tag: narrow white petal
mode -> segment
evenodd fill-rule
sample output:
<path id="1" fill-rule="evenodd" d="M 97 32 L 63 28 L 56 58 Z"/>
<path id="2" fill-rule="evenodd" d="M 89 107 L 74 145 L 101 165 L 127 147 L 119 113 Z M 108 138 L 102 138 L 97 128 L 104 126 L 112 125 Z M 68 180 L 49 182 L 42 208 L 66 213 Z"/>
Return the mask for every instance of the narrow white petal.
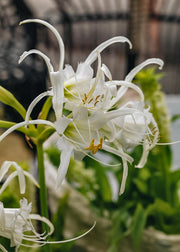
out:
<path id="1" fill-rule="evenodd" d="M 71 65 L 67 65 L 66 63 L 64 70 L 63 68 L 64 77 L 65 75 L 65 80 L 67 80 L 75 76 L 75 73 Z"/>
<path id="2" fill-rule="evenodd" d="M 126 76 L 125 80 L 128 81 L 130 81 L 131 82 L 137 73 L 145 67 L 150 64 L 157 64 L 159 65 L 159 69 L 163 69 L 162 68 L 164 64 L 164 63 L 161 59 L 157 58 L 153 58 L 146 60 L 140 64 L 130 71 L 130 73 Z"/>
<path id="3" fill-rule="evenodd" d="M 48 242 L 49 241 L 46 242 L 45 240 L 45 245 L 46 243 L 49 244 L 58 244 L 70 242 L 77 240 L 83 237 L 89 233 L 89 231 L 90 233 L 95 226 L 96 224 L 96 222 L 94 222 L 93 226 L 87 231 L 81 235 L 67 240 L 59 241 L 54 241 L 50 242 L 52 241 Z"/>
<path id="4" fill-rule="evenodd" d="M 60 118 L 62 116 L 62 112 L 64 99 L 64 87 L 63 83 L 64 79 L 64 75 L 63 75 L 62 71 L 57 71 L 59 72 L 55 72 L 51 73 L 51 79 L 53 91 L 53 97 L 52 101 L 53 107 L 56 117 L 56 119 Z"/>
<path id="5" fill-rule="evenodd" d="M 16 168 L 18 175 L 19 185 L 20 189 L 20 193 L 23 194 L 25 193 L 26 186 L 24 172 L 23 174 L 23 169 L 15 162 L 13 162 L 13 166 Z"/>
<path id="6" fill-rule="evenodd" d="M 80 62 L 82 63 L 79 63 L 77 68 L 76 75 L 77 80 L 86 79 L 92 79 L 93 77 L 93 70 L 91 66 L 83 62 L 84 63 Z"/>
<path id="7" fill-rule="evenodd" d="M 64 48 L 64 44 L 62 39 L 60 35 L 56 29 L 50 24 L 47 22 L 43 20 L 37 19 L 29 19 L 25 20 L 19 23 L 21 24 L 19 25 L 32 22 L 37 23 L 39 23 L 47 27 L 53 32 L 57 39 L 59 45 L 60 51 L 60 57 L 59 66 L 59 70 L 62 70 L 63 69 L 64 59 L 64 52 L 65 54 Z"/>
<path id="8" fill-rule="evenodd" d="M 59 134 L 63 134 L 65 130 L 69 124 L 72 120 L 64 116 L 60 118 L 59 117 L 58 121 L 55 122 L 55 126 L 57 131 Z"/>
<path id="9" fill-rule="evenodd" d="M 5 216 L 4 207 L 2 202 L 0 202 L 0 228 L 3 232 L 5 228 Z"/>
<path id="10" fill-rule="evenodd" d="M 5 182 L 3 184 L 0 190 L 0 194 L 2 194 L 2 193 L 7 187 L 12 180 L 12 179 L 18 175 L 18 173 L 19 172 L 15 171 L 13 173 L 9 175 Z"/>
<path id="11" fill-rule="evenodd" d="M 27 121 L 29 122 L 24 121 L 20 123 L 18 123 L 11 127 L 3 133 L 0 137 L 0 142 L 7 136 L 14 131 L 20 128 L 21 127 L 28 125 L 42 124 L 50 126 L 54 128 L 55 128 L 54 124 L 52 122 L 45 120 L 37 119 L 39 120 L 35 120 Z"/>
<path id="12" fill-rule="evenodd" d="M 126 37 L 118 36 L 119 37 L 115 37 L 108 40 L 102 43 L 92 51 L 85 61 L 86 64 L 90 65 L 96 60 L 97 56 L 97 50 L 100 53 L 107 47 L 112 44 L 119 42 L 123 43 L 126 42 L 129 44 L 129 45 L 131 49 L 132 45 L 130 41 Z"/>
<path id="13" fill-rule="evenodd" d="M 9 252 L 3 247 L 0 243 L 0 248 L 2 251 L 3 252 Z"/>
<path id="14" fill-rule="evenodd" d="M 48 226 L 48 232 L 46 236 L 46 237 L 41 237 L 44 238 L 45 238 L 53 233 L 54 231 L 54 227 L 52 223 L 46 218 L 37 214 L 30 214 L 30 216 L 29 216 L 31 220 L 35 220 L 43 222 Z"/>
<path id="15" fill-rule="evenodd" d="M 50 62 L 50 60 L 45 54 L 38 50 L 34 49 L 31 50 L 27 51 L 26 51 L 21 55 L 19 60 L 18 63 L 20 64 L 28 55 L 33 54 L 37 54 L 43 58 L 47 66 L 48 70 L 49 73 L 54 71 L 53 68 L 53 67 Z"/>
<path id="16" fill-rule="evenodd" d="M 144 95 L 141 89 L 136 85 L 128 81 L 118 81 L 114 80 L 116 81 L 107 82 L 107 84 L 111 85 L 115 84 L 113 85 L 124 87 L 127 89 L 130 88 L 136 91 L 139 95 L 141 100 L 144 101 Z M 112 99 L 111 103 L 111 107 L 115 104 L 121 99 L 124 94 L 124 93 L 121 88 L 120 88 L 117 93 L 117 96 L 116 97 Z"/>
<path id="17" fill-rule="evenodd" d="M 34 108 L 38 102 L 46 96 L 52 95 L 51 94 L 51 92 L 49 91 L 45 91 L 47 92 L 44 92 L 39 95 L 32 101 L 27 110 L 26 116 L 25 118 L 25 122 L 26 122 L 28 123 L 30 116 L 31 113 Z"/>
<path id="18" fill-rule="evenodd" d="M 124 192 L 127 178 L 128 172 L 128 168 L 127 161 L 123 159 L 122 158 L 123 164 L 123 175 L 121 183 L 120 192 L 119 194 L 122 195 Z"/>
<path id="19" fill-rule="evenodd" d="M 148 156 L 149 152 L 148 148 L 149 146 L 150 145 L 146 142 L 144 142 L 143 147 L 143 152 L 141 158 L 139 162 L 135 167 L 138 168 L 143 168 L 147 161 Z"/>
<path id="20" fill-rule="evenodd" d="M 126 160 L 130 163 L 134 162 L 133 161 L 133 158 L 129 155 L 125 153 L 121 150 L 118 149 L 118 150 L 110 146 L 103 144 L 103 150 L 107 151 L 108 152 L 112 153 L 120 157 L 125 160 Z"/>
<path id="21" fill-rule="evenodd" d="M 137 73 L 145 67 L 150 64 L 157 64 L 159 65 L 159 69 L 163 69 L 162 68 L 164 64 L 164 63 L 161 59 L 157 58 L 153 58 L 146 60 L 140 64 L 130 71 L 128 75 L 126 76 L 125 81 L 129 81 L 131 82 L 134 78 Z M 126 93 L 127 89 L 127 87 L 121 87 L 118 92 L 121 93 L 121 97 Z"/>
<path id="22" fill-rule="evenodd" d="M 68 168 L 69 164 L 73 149 L 73 145 L 71 144 L 63 138 L 60 138 L 57 143 L 57 146 L 58 148 L 61 152 L 60 165 L 58 169 L 58 171 L 56 183 L 56 189 L 59 189 L 66 175 Z"/>
<path id="23" fill-rule="evenodd" d="M 60 187 L 66 175 L 68 168 L 70 160 L 71 154 L 72 154 L 72 150 L 71 148 L 68 150 L 62 150 L 61 154 L 61 158 L 60 165 L 58 169 L 58 171 L 56 183 L 56 189 L 57 191 Z"/>
<path id="24" fill-rule="evenodd" d="M 112 76 L 110 71 L 106 65 L 104 64 L 103 63 L 101 69 L 110 81 L 112 81 Z"/>
<path id="25" fill-rule="evenodd" d="M 29 178 L 33 184 L 39 188 L 40 188 L 40 186 L 33 176 L 28 172 L 24 171 L 23 171 L 25 176 Z"/>
<path id="26" fill-rule="evenodd" d="M 3 162 L 3 163 L 0 169 L 0 182 L 1 182 L 5 175 L 8 171 L 11 165 L 11 162 L 7 161 Z"/>

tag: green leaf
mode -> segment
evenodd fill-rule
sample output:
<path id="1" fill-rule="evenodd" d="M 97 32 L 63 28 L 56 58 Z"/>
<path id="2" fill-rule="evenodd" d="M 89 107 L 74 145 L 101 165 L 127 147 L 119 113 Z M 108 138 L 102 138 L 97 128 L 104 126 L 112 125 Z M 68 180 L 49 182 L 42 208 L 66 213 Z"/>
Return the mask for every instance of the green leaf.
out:
<path id="1" fill-rule="evenodd" d="M 44 104 L 42 109 L 38 117 L 40 119 L 45 119 L 43 120 L 47 119 L 48 114 L 50 109 L 52 105 L 52 97 L 48 97 Z"/>
<path id="2" fill-rule="evenodd" d="M 10 92 L 6 89 L 1 86 L 0 87 L 0 101 L 5 104 L 8 105 L 13 108 L 21 115 L 24 120 L 26 115 L 26 111 L 25 109 L 18 101 L 11 92 Z"/>
<path id="3" fill-rule="evenodd" d="M 136 249 L 139 246 L 142 238 L 142 233 L 146 224 L 147 217 L 149 209 L 147 207 L 146 211 L 140 203 L 137 206 L 135 213 L 133 217 L 133 224 L 132 233 L 133 243 Z"/>
<path id="4" fill-rule="evenodd" d="M 173 115 L 171 119 L 171 122 L 175 122 L 176 120 L 180 119 L 180 115 Z"/>

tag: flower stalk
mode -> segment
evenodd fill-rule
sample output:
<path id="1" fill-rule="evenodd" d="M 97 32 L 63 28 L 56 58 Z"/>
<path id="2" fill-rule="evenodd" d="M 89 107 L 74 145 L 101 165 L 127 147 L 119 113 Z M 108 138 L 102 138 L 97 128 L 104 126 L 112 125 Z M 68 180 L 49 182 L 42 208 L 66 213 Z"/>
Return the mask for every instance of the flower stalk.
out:
<path id="1" fill-rule="evenodd" d="M 41 216 L 45 217 L 45 218 L 49 219 L 48 206 L 47 189 L 45 181 L 45 174 L 44 157 L 43 146 L 42 142 L 38 142 L 36 146 L 37 151 L 38 169 L 39 178 L 40 192 L 40 206 Z M 44 251 L 46 252 L 51 251 L 50 246 L 49 244 L 48 244 L 44 246 Z M 46 231 L 46 227 L 48 227 L 44 224 L 46 223 L 42 223 L 42 229 L 44 233 Z"/>

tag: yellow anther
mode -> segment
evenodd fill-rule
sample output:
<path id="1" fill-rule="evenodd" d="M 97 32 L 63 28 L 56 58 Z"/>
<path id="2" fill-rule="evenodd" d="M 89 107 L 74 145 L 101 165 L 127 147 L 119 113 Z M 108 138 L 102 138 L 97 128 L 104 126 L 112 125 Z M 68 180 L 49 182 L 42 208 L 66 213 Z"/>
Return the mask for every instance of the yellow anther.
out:
<path id="1" fill-rule="evenodd" d="M 99 101 L 97 100 L 94 104 L 94 108 L 96 105 Z"/>
<path id="2" fill-rule="evenodd" d="M 97 98 L 96 96 L 95 101 L 99 100 L 97 99 L 102 95 L 97 95 Z"/>
<path id="3" fill-rule="evenodd" d="M 88 102 L 89 105 L 93 100 L 93 98 L 91 98 Z"/>
<path id="4" fill-rule="evenodd" d="M 95 138 L 94 140 L 93 138 L 89 146 L 90 147 L 86 147 L 85 150 L 89 150 L 93 152 L 91 153 L 94 154 L 98 151 L 98 149 L 102 150 L 102 147 L 103 139 L 101 136 L 100 141 L 101 142 L 97 145 L 94 145 Z"/>

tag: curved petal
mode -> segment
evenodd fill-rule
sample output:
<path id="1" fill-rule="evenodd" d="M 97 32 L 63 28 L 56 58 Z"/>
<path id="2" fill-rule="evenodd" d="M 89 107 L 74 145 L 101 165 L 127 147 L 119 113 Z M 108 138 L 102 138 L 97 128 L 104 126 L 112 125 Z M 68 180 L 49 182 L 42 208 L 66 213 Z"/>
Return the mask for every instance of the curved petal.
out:
<path id="1" fill-rule="evenodd" d="M 53 96 L 52 101 L 53 107 L 56 117 L 56 119 L 59 119 L 62 115 L 63 106 L 64 98 L 64 84 L 63 86 L 64 77 L 62 71 L 57 71 L 59 72 L 55 72 L 51 73 L 51 79 L 53 91 Z"/>
<path id="2" fill-rule="evenodd" d="M 48 91 L 44 92 L 39 95 L 32 101 L 27 110 L 26 116 L 25 118 L 25 122 L 26 122 L 28 123 L 30 116 L 31 113 L 34 108 L 38 102 L 46 96 L 49 96 L 51 93 L 51 91 Z"/>
<path id="3" fill-rule="evenodd" d="M 120 191 L 119 193 L 121 196 L 124 192 L 127 178 L 128 172 L 128 168 L 127 161 L 123 159 L 122 158 L 123 164 L 123 175 L 121 183 Z"/>
<path id="4" fill-rule="evenodd" d="M 61 138 L 60 137 L 57 144 L 58 148 L 61 152 L 60 167 L 59 165 L 58 171 L 56 183 L 56 189 L 59 189 L 66 175 L 68 168 L 69 164 L 73 149 L 73 145 L 69 144 L 65 139 Z"/>
<path id="5" fill-rule="evenodd" d="M 148 156 L 149 152 L 149 145 L 146 140 L 143 145 L 143 152 L 141 158 L 139 162 L 135 167 L 138 168 L 143 168 L 145 164 L 147 161 Z"/>
<path id="6" fill-rule="evenodd" d="M 4 247 L 4 245 L 3 247 L 1 243 L 0 246 L 0 250 L 1 248 L 2 252 L 8 252 Z"/>
<path id="7" fill-rule="evenodd" d="M 37 23 L 39 23 L 47 27 L 53 32 L 57 39 L 59 45 L 60 51 L 59 69 L 60 70 L 64 69 L 63 68 L 64 60 L 64 52 L 65 54 L 64 48 L 64 44 L 62 39 L 60 35 L 56 29 L 50 24 L 47 22 L 43 20 L 37 19 L 29 19 L 25 20 L 19 23 L 21 24 L 19 25 L 32 22 Z"/>
<path id="8" fill-rule="evenodd" d="M 117 81 L 115 80 L 114 82 L 114 80 L 110 82 L 105 82 L 110 85 L 114 85 L 124 87 L 127 89 L 130 88 L 136 91 L 139 95 L 141 99 L 141 101 L 144 101 L 144 95 L 141 89 L 136 85 L 128 81 Z M 120 88 L 117 93 L 116 97 L 113 98 L 111 102 L 111 107 L 117 103 L 122 97 L 124 94 L 125 93 L 121 90 L 121 93 L 120 90 L 121 88 Z"/>
<path id="9" fill-rule="evenodd" d="M 11 163 L 7 161 L 3 162 L 3 163 L 0 169 L 0 182 L 1 182 L 5 175 L 8 171 L 11 165 Z"/>
<path id="10" fill-rule="evenodd" d="M 162 68 L 164 64 L 164 63 L 161 59 L 157 58 L 151 58 L 147 60 L 146 60 L 140 64 L 130 71 L 128 75 L 126 76 L 125 81 L 129 81 L 131 82 L 137 73 L 145 67 L 150 64 L 157 64 L 159 65 L 159 69 L 163 69 Z M 121 87 L 118 91 L 118 93 L 121 93 L 121 97 L 126 93 L 127 89 L 126 87 Z"/>
<path id="11" fill-rule="evenodd" d="M 130 41 L 126 37 L 120 36 L 116 36 L 118 37 L 114 37 L 102 43 L 92 51 L 85 61 L 85 63 L 90 65 L 96 60 L 97 56 L 97 50 L 100 53 L 107 47 L 112 44 L 119 42 L 123 43 L 126 42 L 129 44 L 130 48 L 132 48 L 132 45 Z"/>
<path id="12" fill-rule="evenodd" d="M 104 64 L 103 63 L 101 69 L 103 72 L 107 77 L 111 82 L 112 80 L 112 76 L 110 71 L 106 65 Z"/>
<path id="13" fill-rule="evenodd" d="M 5 228 L 5 216 L 4 207 L 2 202 L 0 202 L 0 228 L 3 232 Z"/>
<path id="14" fill-rule="evenodd" d="M 143 62 L 130 71 L 130 73 L 126 76 L 125 80 L 128 81 L 132 81 L 136 74 L 145 67 L 150 64 L 157 64 L 159 65 L 159 69 L 163 69 L 162 68 L 164 64 L 164 63 L 161 59 L 157 58 L 151 58 L 149 59 L 148 59 Z"/>
<path id="15" fill-rule="evenodd" d="M 26 51 L 21 55 L 19 60 L 18 63 L 20 64 L 28 55 L 33 54 L 37 54 L 43 58 L 47 66 L 49 73 L 54 71 L 53 68 L 53 67 L 50 62 L 50 60 L 45 54 L 38 50 L 34 49 L 28 51 Z"/>
<path id="16" fill-rule="evenodd" d="M 129 155 L 125 153 L 121 150 L 118 149 L 118 150 L 110 146 L 103 144 L 102 149 L 106 151 L 114 154 L 120 157 L 125 160 L 127 160 L 130 164 L 132 163 L 134 159 Z"/>
<path id="17" fill-rule="evenodd" d="M 40 221 L 44 223 L 48 226 L 49 230 L 45 237 L 41 237 L 43 236 L 41 235 L 40 234 L 41 238 L 45 239 L 47 236 L 51 235 L 54 231 L 54 227 L 52 223 L 46 218 L 37 214 L 30 214 L 29 216 L 31 220 L 33 220 Z"/>
<path id="18" fill-rule="evenodd" d="M 24 121 L 20 123 L 18 123 L 11 127 L 3 133 L 0 137 L 0 142 L 7 136 L 14 131 L 21 127 L 28 125 L 42 124 L 50 126 L 54 128 L 55 128 L 54 124 L 51 122 L 46 120 L 38 119 L 39 120 L 35 120 L 27 121 L 29 122 Z"/>

